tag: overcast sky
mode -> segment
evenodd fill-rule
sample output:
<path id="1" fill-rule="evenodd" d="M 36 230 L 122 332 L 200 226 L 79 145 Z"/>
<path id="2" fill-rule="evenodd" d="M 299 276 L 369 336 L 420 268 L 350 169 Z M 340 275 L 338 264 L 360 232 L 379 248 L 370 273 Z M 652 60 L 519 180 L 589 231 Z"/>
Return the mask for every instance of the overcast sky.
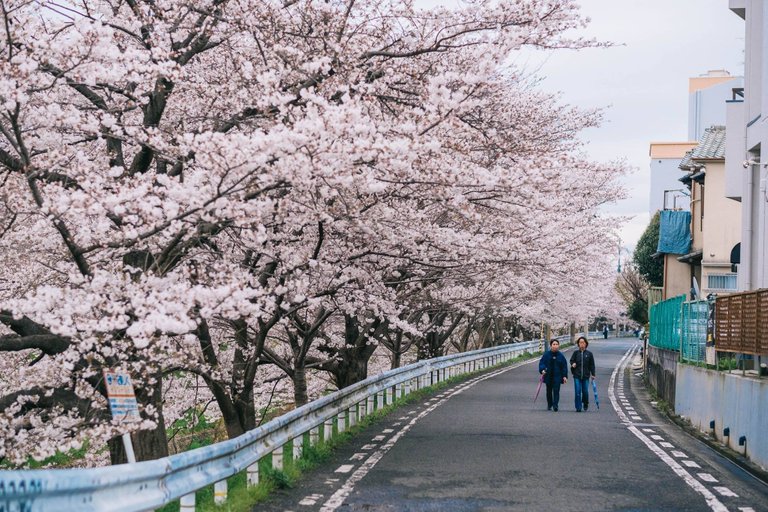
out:
<path id="1" fill-rule="evenodd" d="M 607 107 L 604 126 L 584 132 L 588 154 L 594 159 L 606 161 L 624 158 L 637 170 L 625 180 L 632 197 L 611 208 L 612 212 L 634 217 L 621 232 L 624 245 L 633 247 L 648 223 L 649 183 L 649 142 L 654 141 L 687 141 L 688 79 L 714 69 L 725 69 L 736 75 L 743 75 L 744 22 L 728 9 L 728 0 L 581 0 L 582 11 L 593 20 L 586 35 L 623 45 L 614 48 L 573 51 L 537 52 L 516 57 L 516 63 L 530 69 L 540 68 L 539 74 L 546 77 L 542 85 L 545 90 L 561 91 L 565 102 L 584 107 Z"/>

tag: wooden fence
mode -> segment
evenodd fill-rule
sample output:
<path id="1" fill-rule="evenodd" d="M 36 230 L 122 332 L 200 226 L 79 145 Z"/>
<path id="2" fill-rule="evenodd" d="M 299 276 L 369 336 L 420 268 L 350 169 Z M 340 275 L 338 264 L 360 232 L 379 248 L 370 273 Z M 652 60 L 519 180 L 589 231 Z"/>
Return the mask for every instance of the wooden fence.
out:
<path id="1" fill-rule="evenodd" d="M 717 351 L 736 352 L 746 354 L 768 354 L 768 289 L 738 293 L 716 298 L 715 313 L 715 343 Z"/>

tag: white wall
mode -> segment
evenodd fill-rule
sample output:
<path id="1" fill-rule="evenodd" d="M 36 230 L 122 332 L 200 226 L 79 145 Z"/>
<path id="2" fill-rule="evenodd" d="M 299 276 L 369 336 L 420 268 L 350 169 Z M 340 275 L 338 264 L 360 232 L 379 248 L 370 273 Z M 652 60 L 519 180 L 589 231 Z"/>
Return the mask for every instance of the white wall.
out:
<path id="1" fill-rule="evenodd" d="M 744 453 L 744 448 L 738 446 L 739 436 L 747 436 L 746 455 L 764 469 L 768 469 L 768 438 L 765 434 L 765 427 L 768 423 L 768 379 L 760 379 L 706 369 L 678 363 L 676 371 L 675 398 L 675 412 L 689 419 L 694 427 L 703 432 L 710 432 L 709 426 L 710 420 L 715 420 L 715 436 L 734 450 Z M 726 440 L 723 436 L 724 427 L 730 427 L 730 436 Z"/>
<path id="2" fill-rule="evenodd" d="M 700 140 L 706 129 L 714 125 L 723 126 L 726 121 L 726 102 L 732 99 L 732 88 L 743 87 L 744 81 L 742 77 L 737 77 L 733 79 L 689 94 L 689 105 L 688 140 L 695 141 Z"/>
<path id="3" fill-rule="evenodd" d="M 650 163 L 650 180 L 651 186 L 649 208 L 649 214 L 652 215 L 658 210 L 664 209 L 664 190 L 686 189 L 685 185 L 677 180 L 687 174 L 679 169 L 680 158 L 653 158 Z M 689 210 L 690 202 L 688 197 L 678 197 L 677 203 L 677 207 L 685 210 Z M 668 207 L 672 207 L 670 195 Z M 683 195 L 678 192 L 678 196 Z"/>

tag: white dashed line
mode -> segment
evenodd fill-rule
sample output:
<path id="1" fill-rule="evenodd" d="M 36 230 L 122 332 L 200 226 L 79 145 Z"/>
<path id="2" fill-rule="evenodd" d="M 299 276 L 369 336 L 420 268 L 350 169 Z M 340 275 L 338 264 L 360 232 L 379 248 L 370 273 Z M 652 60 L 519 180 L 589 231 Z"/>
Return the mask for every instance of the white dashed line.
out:
<path id="1" fill-rule="evenodd" d="M 662 436 L 658 435 L 651 435 L 650 437 L 655 440 L 663 441 L 665 439 Z"/>
<path id="2" fill-rule="evenodd" d="M 617 379 L 617 375 L 621 374 L 622 376 L 628 360 L 637 350 L 638 346 L 636 345 L 627 351 L 614 369 L 609 382 L 608 391 L 610 401 L 619 418 L 636 437 L 641 441 L 679 476 L 684 480 L 687 485 L 703 496 L 710 509 L 714 512 L 729 512 L 726 506 L 706 487 L 668 454 L 636 427 L 630 424 L 626 415 L 619 405 L 614 389 Z"/>
<path id="3" fill-rule="evenodd" d="M 687 456 L 684 452 L 676 450 L 675 450 L 670 453 L 675 457 L 680 458 L 687 458 Z"/>
<path id="4" fill-rule="evenodd" d="M 701 466 L 697 463 L 695 461 L 689 460 L 683 460 L 681 461 L 685 466 L 693 468 L 701 468 Z"/>
<path id="5" fill-rule="evenodd" d="M 655 432 L 655 430 L 650 428 L 644 428 L 643 431 L 646 432 Z"/>
<path id="6" fill-rule="evenodd" d="M 354 453 L 350 458 L 350 460 L 359 461 L 359 460 L 363 460 L 367 455 L 366 453 Z"/>
<path id="7" fill-rule="evenodd" d="M 736 497 L 738 498 L 739 496 L 727 487 L 717 486 L 713 487 L 717 492 L 723 496 L 728 497 Z"/>
<path id="8" fill-rule="evenodd" d="M 713 483 L 717 483 L 718 481 L 715 477 L 708 473 L 698 473 L 697 475 L 700 479 L 704 481 Z"/>
<path id="9" fill-rule="evenodd" d="M 316 504 L 318 500 L 322 498 L 324 496 L 321 494 L 315 494 L 308 496 L 303 499 L 299 502 L 299 505 L 306 506 L 311 506 Z"/>
<path id="10" fill-rule="evenodd" d="M 382 430 L 382 433 L 386 433 L 385 434 L 394 432 L 394 430 L 392 429 L 386 429 Z"/>
<path id="11" fill-rule="evenodd" d="M 742 512 L 755 512 L 755 510 L 751 507 L 739 507 L 739 509 L 738 510 Z"/>
<path id="12" fill-rule="evenodd" d="M 674 447 L 674 445 L 670 443 L 666 442 L 660 442 L 659 445 L 664 448 L 668 448 L 669 449 Z"/>
<path id="13" fill-rule="evenodd" d="M 354 467 L 354 465 L 350 464 L 341 465 L 341 466 L 335 470 L 335 473 L 349 473 Z"/>
<path id="14" fill-rule="evenodd" d="M 379 445 L 375 444 L 366 444 L 361 447 L 362 450 L 370 450 L 374 449 Z"/>
<path id="15" fill-rule="evenodd" d="M 374 437 L 373 437 L 372 441 L 378 441 L 376 442 L 382 441 L 387 437 L 384 435 L 379 435 Z"/>

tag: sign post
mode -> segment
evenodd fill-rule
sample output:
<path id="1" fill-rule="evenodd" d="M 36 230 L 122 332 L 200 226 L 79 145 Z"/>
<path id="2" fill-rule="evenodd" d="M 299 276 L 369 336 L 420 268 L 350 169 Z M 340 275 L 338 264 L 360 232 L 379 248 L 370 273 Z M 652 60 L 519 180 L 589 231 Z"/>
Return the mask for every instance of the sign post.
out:
<path id="1" fill-rule="evenodd" d="M 132 382 L 130 375 L 126 372 L 110 370 L 105 369 L 103 373 L 110 408 L 113 418 L 117 420 L 119 424 L 130 423 L 140 421 L 140 416 Z M 136 462 L 135 454 L 133 448 L 131 438 L 129 432 L 122 435 L 128 463 L 132 463 Z"/>

